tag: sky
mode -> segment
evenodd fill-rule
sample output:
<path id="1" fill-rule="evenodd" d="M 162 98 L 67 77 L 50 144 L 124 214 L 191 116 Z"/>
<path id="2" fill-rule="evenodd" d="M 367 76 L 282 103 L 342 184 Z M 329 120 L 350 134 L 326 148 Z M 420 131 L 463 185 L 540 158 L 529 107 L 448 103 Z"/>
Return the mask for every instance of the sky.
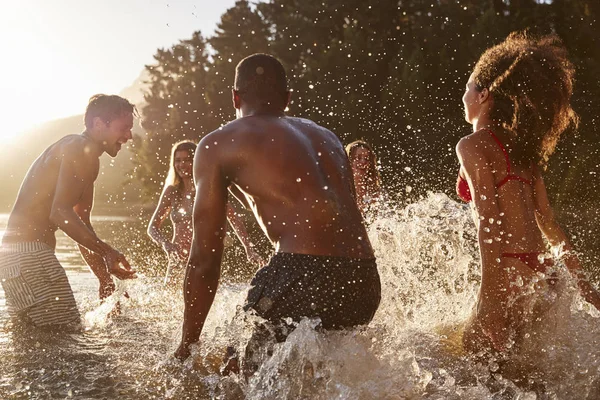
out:
<path id="1" fill-rule="evenodd" d="M 89 97 L 96 93 L 117 94 L 136 80 L 146 64 L 150 64 L 157 49 L 167 47 L 191 36 L 193 32 L 199 30 L 206 36 L 212 35 L 222 14 L 235 4 L 234 0 L 9 0 L 0 2 L 0 112 L 2 119 L 0 138 L 7 139 L 42 122 L 83 113 Z"/>

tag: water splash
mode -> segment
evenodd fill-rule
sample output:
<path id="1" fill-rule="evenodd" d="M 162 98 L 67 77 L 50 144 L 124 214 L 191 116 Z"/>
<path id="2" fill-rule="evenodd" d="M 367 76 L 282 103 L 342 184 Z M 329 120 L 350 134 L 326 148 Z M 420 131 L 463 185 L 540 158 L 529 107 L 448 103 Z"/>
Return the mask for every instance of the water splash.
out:
<path id="1" fill-rule="evenodd" d="M 565 279 L 565 288 L 543 320 L 545 328 L 537 331 L 533 325 L 528 337 L 524 337 L 520 356 L 510 360 L 469 358 L 461 348 L 460 327 L 471 313 L 477 294 L 480 276 L 475 230 L 468 208 L 439 193 L 433 194 L 402 209 L 382 209 L 369 228 L 369 236 L 376 251 L 382 284 L 382 300 L 380 308 L 369 326 L 342 332 L 321 332 L 314 329 L 316 321 L 303 320 L 285 342 L 277 344 L 255 375 L 247 380 L 239 376 L 220 377 L 219 371 L 227 346 L 233 346 L 242 355 L 256 319 L 241 312 L 248 284 L 235 284 L 237 277 L 224 276 L 199 344 L 193 348 L 193 356 L 183 364 L 174 360 L 172 355 L 180 339 L 183 304 L 181 289 L 164 289 L 162 278 L 142 277 L 129 283 L 117 292 L 128 291 L 130 298 L 125 300 L 117 294 L 105 304 L 121 301 L 121 315 L 109 317 L 103 306 L 98 310 L 97 283 L 78 279 L 84 274 L 70 275 L 83 314 L 94 316 L 81 334 L 55 335 L 17 335 L 1 312 L 0 351 L 3 361 L 0 371 L 0 398 L 45 396 L 83 398 L 166 398 L 170 399 L 203 398 L 293 399 L 302 398 L 327 399 L 560 399 L 565 398 L 596 399 L 600 392 L 600 340 L 599 313 L 582 300 L 571 280 Z"/>

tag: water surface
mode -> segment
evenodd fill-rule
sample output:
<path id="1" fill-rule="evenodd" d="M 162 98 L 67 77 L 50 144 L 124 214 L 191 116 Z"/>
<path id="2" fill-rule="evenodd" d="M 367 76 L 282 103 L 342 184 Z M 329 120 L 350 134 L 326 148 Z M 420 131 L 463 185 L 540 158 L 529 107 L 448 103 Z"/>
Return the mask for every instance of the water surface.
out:
<path id="1" fill-rule="evenodd" d="M 460 346 L 460 327 L 471 313 L 478 289 L 479 275 L 475 233 L 468 209 L 442 194 L 432 195 L 405 208 L 382 213 L 370 227 L 370 237 L 375 247 L 382 280 L 382 303 L 370 326 L 343 332 L 320 333 L 313 328 L 317 321 L 304 320 L 283 344 L 279 344 L 254 377 L 247 381 L 238 377 L 220 377 L 218 370 L 225 346 L 232 345 L 242 350 L 249 337 L 252 318 L 240 312 L 252 271 L 243 260 L 243 253 L 237 245 L 227 249 L 223 278 L 199 345 L 193 349 L 193 357 L 183 364 L 173 360 L 172 354 L 179 342 L 183 305 L 182 294 L 162 288 L 160 275 L 164 269 L 164 257 L 144 236 L 143 220 L 96 218 L 93 223 L 99 235 L 122 250 L 143 273 L 140 278 L 119 287 L 119 292 L 128 291 L 130 300 L 117 296 L 102 306 L 97 299 L 97 283 L 80 258 L 72 241 L 58 233 L 57 253 L 67 272 L 82 314 L 85 328 L 84 333 L 60 334 L 20 332 L 7 320 L 2 292 L 0 299 L 0 398 L 133 398 L 137 399 L 168 398 L 333 399 L 573 399 L 600 399 L 599 344 L 598 312 L 582 301 L 576 292 L 568 289 L 552 309 L 539 340 L 529 346 L 522 358 L 508 363 L 489 358 L 476 360 L 466 356 Z M 106 315 L 118 298 L 121 302 L 122 315 L 110 318 Z"/>

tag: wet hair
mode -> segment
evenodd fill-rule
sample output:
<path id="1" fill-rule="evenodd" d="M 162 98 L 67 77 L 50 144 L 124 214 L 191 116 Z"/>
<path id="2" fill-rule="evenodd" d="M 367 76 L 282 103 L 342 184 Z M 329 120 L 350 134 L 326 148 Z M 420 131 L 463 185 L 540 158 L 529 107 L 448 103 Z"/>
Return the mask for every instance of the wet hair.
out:
<path id="1" fill-rule="evenodd" d="M 510 134 L 511 139 L 507 146 L 512 158 L 519 164 L 533 163 L 544 166 L 555 149 L 561 135 L 571 124 L 577 127 L 578 119 L 570 104 L 574 81 L 574 67 L 567 57 L 567 52 L 558 37 L 554 34 L 537 38 L 530 37 L 526 32 L 513 32 L 501 43 L 485 51 L 474 68 L 473 75 L 477 90 L 489 89 L 494 103 L 491 118 L 500 124 Z"/>
<path id="2" fill-rule="evenodd" d="M 352 164 L 356 156 L 356 151 L 360 148 L 366 149 L 369 154 L 369 164 L 366 173 L 366 186 L 367 192 L 378 192 L 381 188 L 381 177 L 378 169 L 377 168 L 377 158 L 373 149 L 367 142 L 361 140 L 357 140 L 347 145 L 345 149 L 351 164 Z"/>
<path id="3" fill-rule="evenodd" d="M 176 153 L 180 151 L 187 151 L 193 159 L 196 150 L 197 144 L 189 140 L 185 140 L 175 143 L 172 148 L 169 167 L 169 171 L 165 180 L 164 188 L 165 190 L 170 186 L 174 186 L 177 190 L 177 192 L 180 196 L 183 192 L 183 180 L 177 172 L 174 165 Z"/>
<path id="4" fill-rule="evenodd" d="M 287 81 L 286 74 L 283 65 L 275 57 L 265 54 L 258 53 L 247 57 L 240 61 L 236 67 L 234 89 L 244 101 L 257 106 L 272 106 L 281 108 L 285 108 L 288 96 Z"/>
<path id="5" fill-rule="evenodd" d="M 116 95 L 96 94 L 90 98 L 84 116 L 84 122 L 87 129 L 91 129 L 93 125 L 93 120 L 95 117 L 99 117 L 107 124 L 120 117 L 124 114 L 131 113 L 135 116 L 139 116 L 136 107 L 126 99 Z"/>

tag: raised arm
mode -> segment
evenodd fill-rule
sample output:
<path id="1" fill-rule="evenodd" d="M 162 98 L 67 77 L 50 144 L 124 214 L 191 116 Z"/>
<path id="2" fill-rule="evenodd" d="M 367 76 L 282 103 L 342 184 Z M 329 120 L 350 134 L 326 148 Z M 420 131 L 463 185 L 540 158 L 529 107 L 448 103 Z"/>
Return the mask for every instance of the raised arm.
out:
<path id="1" fill-rule="evenodd" d="M 215 139 L 209 139 L 212 134 L 203 139 L 198 146 L 195 156 L 194 165 L 194 176 L 196 188 L 193 216 L 193 222 L 194 234 L 184 282 L 184 318 L 181 343 L 175 354 L 178 359 L 186 359 L 190 353 L 189 346 L 198 341 L 209 311 L 212 305 L 220 277 L 220 266 L 223 250 L 223 242 L 225 231 L 227 200 L 227 188 L 229 183 L 224 176 L 221 167 L 222 161 L 219 155 L 217 146 L 209 146 Z"/>
<path id="2" fill-rule="evenodd" d="M 508 341 L 509 334 L 507 317 L 504 312 L 507 299 L 505 289 L 509 278 L 506 271 L 500 266 L 499 262 L 501 255 L 501 242 L 500 225 L 496 222 L 501 218 L 497 200 L 497 196 L 493 171 L 486 158 L 472 138 L 463 138 L 457 146 L 457 152 L 461 165 L 462 171 L 469 185 L 478 218 L 476 222 L 482 269 L 482 278 L 480 292 L 480 297 L 477 308 L 477 317 L 481 324 L 483 331 L 492 341 L 497 350 L 503 350 Z"/>
<path id="3" fill-rule="evenodd" d="M 536 167 L 534 174 L 534 193 L 536 208 L 536 219 L 538 226 L 549 242 L 553 247 L 562 246 L 562 250 L 566 252 L 563 257 L 565 264 L 570 272 L 577 280 L 579 289 L 586 300 L 600 310 L 600 295 L 596 290 L 589 282 L 582 268 L 578 256 L 573 252 L 573 248 L 567 236 L 556 220 L 553 210 L 550 204 L 544 182 L 540 172 Z"/>

